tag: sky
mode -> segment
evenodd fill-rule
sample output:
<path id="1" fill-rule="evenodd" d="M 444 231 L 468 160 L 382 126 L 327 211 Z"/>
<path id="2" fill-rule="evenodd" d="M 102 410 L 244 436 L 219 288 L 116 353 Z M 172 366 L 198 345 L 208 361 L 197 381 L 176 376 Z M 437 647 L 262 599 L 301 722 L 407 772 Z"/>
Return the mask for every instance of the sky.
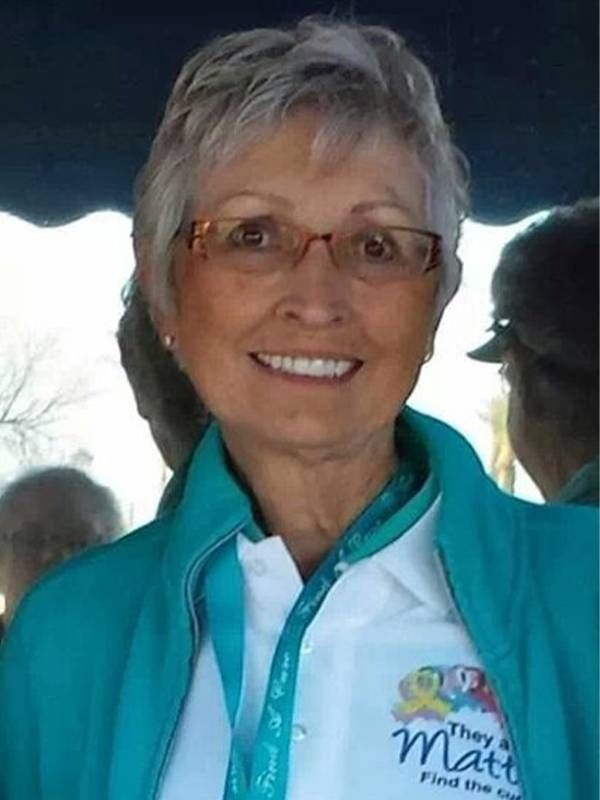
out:
<path id="1" fill-rule="evenodd" d="M 40 445 L 35 464 L 75 463 L 86 468 L 93 478 L 113 489 L 120 503 L 129 529 L 152 519 L 167 473 L 144 421 L 139 418 L 127 380 L 120 365 L 115 333 L 122 308 L 120 293 L 133 269 L 129 216 L 108 211 L 91 214 L 67 225 L 53 228 L 37 227 L 9 214 L 0 214 L 0 364 L 16 363 L 29 351 L 42 352 L 33 383 L 41 397 L 60 391 L 77 398 L 51 428 L 52 438 Z M 465 266 L 462 287 L 446 311 L 437 335 L 434 358 L 425 366 L 409 405 L 445 420 L 468 437 L 487 468 L 491 450 L 491 433 L 484 418 L 490 399 L 502 390 L 497 366 L 473 362 L 464 354 L 485 340 L 490 318 L 489 282 L 503 244 L 534 220 L 533 216 L 509 226 L 493 227 L 466 220 L 459 252 Z M 20 453 L 0 447 L 0 486 L 17 475 L 26 463 Z M 539 495 L 522 471 L 518 471 L 516 493 L 526 499 L 539 500 Z"/>

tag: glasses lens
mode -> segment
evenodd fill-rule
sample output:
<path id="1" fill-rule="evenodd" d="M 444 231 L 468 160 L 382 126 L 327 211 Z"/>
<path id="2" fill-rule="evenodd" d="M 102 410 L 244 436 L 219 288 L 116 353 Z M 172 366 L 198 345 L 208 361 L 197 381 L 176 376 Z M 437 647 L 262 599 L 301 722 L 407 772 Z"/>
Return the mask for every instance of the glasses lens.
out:
<path id="1" fill-rule="evenodd" d="M 342 264 L 365 279 L 374 281 L 413 278 L 424 273 L 431 261 L 433 243 L 434 239 L 424 233 L 420 233 L 400 228 L 375 226 L 362 229 L 339 237 L 338 244 L 338 257 Z"/>
<path id="2" fill-rule="evenodd" d="M 207 252 L 211 259 L 218 262 L 221 266 L 253 271 L 271 271 L 284 267 L 287 256 L 294 252 L 296 245 L 296 238 L 289 227 L 272 217 L 265 217 L 221 219 L 213 221 L 206 232 L 205 241 Z"/>

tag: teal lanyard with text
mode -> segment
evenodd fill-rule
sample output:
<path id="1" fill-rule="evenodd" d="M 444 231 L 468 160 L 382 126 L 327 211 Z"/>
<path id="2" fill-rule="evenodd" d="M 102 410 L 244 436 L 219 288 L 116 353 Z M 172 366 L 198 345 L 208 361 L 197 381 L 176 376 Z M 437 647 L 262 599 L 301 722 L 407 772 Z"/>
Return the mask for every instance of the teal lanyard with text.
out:
<path id="1" fill-rule="evenodd" d="M 419 488 L 418 476 L 410 465 L 404 463 L 381 493 L 350 527 L 307 582 L 287 619 L 274 654 L 251 764 L 247 772 L 236 730 L 242 687 L 244 656 L 244 580 L 237 554 L 237 535 L 231 536 L 212 557 L 205 576 L 206 615 L 224 688 L 227 710 L 232 732 L 231 750 L 223 800 L 284 800 L 287 784 L 296 682 L 300 649 L 305 632 L 315 617 L 330 589 L 348 566 L 381 549 L 396 539 L 422 516 L 433 501 L 436 491 L 435 483 L 431 475 Z M 396 513 L 400 508 L 404 511 L 400 520 Z M 393 514 L 395 519 L 386 524 Z"/>

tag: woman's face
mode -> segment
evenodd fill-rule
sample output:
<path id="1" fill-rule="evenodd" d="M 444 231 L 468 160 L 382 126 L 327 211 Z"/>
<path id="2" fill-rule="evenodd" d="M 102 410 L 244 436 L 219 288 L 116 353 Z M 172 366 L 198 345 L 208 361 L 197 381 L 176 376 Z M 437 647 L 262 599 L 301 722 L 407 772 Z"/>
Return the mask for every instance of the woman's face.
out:
<path id="1" fill-rule="evenodd" d="M 207 406 L 220 421 L 227 436 L 240 435 L 290 449 L 354 448 L 375 436 L 389 436 L 396 417 L 412 389 L 431 342 L 438 270 L 410 280 L 381 285 L 365 283 L 334 266 L 324 241 L 314 241 L 294 269 L 266 275 L 221 268 L 181 244 L 173 262 L 177 310 L 163 320 L 162 331 L 175 336 L 177 357 Z M 316 120 L 308 115 L 291 120 L 269 137 L 211 173 L 201 188 L 202 199 L 195 209 L 194 218 L 278 216 L 322 234 L 359 221 L 427 228 L 425 177 L 416 157 L 395 141 L 381 137 L 377 145 L 352 152 L 332 166 L 310 158 Z M 351 373 L 340 378 L 298 378 L 258 362 L 257 355 L 334 359 L 353 362 Z"/>

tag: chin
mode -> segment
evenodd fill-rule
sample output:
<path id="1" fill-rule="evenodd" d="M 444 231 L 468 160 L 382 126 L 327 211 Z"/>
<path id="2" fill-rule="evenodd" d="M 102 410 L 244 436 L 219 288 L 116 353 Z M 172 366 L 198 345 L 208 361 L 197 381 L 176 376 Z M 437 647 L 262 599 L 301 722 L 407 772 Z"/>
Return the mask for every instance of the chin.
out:
<path id="1" fill-rule="evenodd" d="M 246 438 L 260 440 L 277 449 L 292 449 L 296 450 L 311 449 L 325 449 L 341 447 L 350 443 L 363 426 L 356 421 L 335 419 L 313 418 L 305 416 L 294 419 L 280 419 L 266 416 L 258 420 L 247 420 L 241 424 L 227 426 L 232 431 L 236 430 Z"/>
<path id="2" fill-rule="evenodd" d="M 367 438 L 373 426 L 371 419 L 370 423 L 356 419 L 341 419 L 339 414 L 335 419 L 313 418 L 305 418 L 294 420 L 284 420 L 271 424 L 267 427 L 262 426 L 259 435 L 263 440 L 267 440 L 278 449 L 309 453 L 339 452 L 354 448 Z"/>

